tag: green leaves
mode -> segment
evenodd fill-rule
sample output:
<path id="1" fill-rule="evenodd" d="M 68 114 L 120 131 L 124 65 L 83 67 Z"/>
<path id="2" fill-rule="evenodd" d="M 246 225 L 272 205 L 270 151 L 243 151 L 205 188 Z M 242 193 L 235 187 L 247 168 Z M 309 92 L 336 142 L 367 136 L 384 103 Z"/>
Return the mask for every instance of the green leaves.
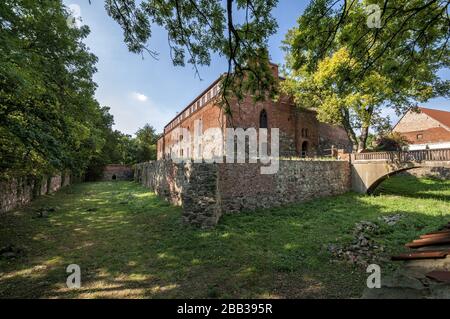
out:
<path id="1" fill-rule="evenodd" d="M 438 70 L 449 67 L 449 50 L 447 45 L 450 34 L 450 21 L 447 14 L 449 1 L 415 0 L 406 2 L 399 0 L 346 1 L 339 3 L 329 0 L 313 1 L 298 20 L 298 26 L 290 30 L 287 34 L 284 47 L 287 52 L 286 64 L 288 76 L 282 88 L 285 92 L 292 95 L 299 106 L 314 108 L 318 111 L 319 119 L 329 123 L 342 125 L 347 131 L 350 139 L 362 151 L 365 147 L 369 129 L 385 124 L 383 118 L 379 116 L 383 109 L 390 108 L 400 114 L 416 104 L 437 96 L 449 96 L 450 88 L 448 81 L 440 79 Z M 380 10 L 380 28 L 372 28 L 368 23 L 368 5 L 377 5 Z M 356 132 L 360 132 L 360 137 L 356 139 Z"/>
<path id="2" fill-rule="evenodd" d="M 7 0 L 0 3 L 0 37 L 2 45 L 0 47 L 0 138 L 2 142 L 0 157 L 0 178 L 14 174 L 30 174 L 37 175 L 50 173 L 55 170 L 69 169 L 75 174 L 81 174 L 86 168 L 101 139 L 96 137 L 102 133 L 97 129 L 104 115 L 93 96 L 96 86 L 92 79 L 97 59 L 81 41 L 89 32 L 88 27 L 70 28 L 67 23 L 68 13 L 60 1 Z"/>
<path id="3" fill-rule="evenodd" d="M 271 13 L 278 0 L 229 0 L 225 1 L 213 0 L 143 0 L 138 5 L 136 0 L 106 0 L 105 7 L 108 13 L 122 28 L 124 32 L 124 40 L 131 52 L 142 54 L 146 52 L 156 58 L 158 53 L 151 47 L 151 30 L 154 24 L 167 30 L 171 58 L 174 65 L 183 66 L 190 63 L 194 68 L 197 76 L 200 76 L 198 67 L 211 64 L 211 55 L 226 56 L 228 63 L 228 75 L 222 84 L 222 94 L 225 99 L 225 105 L 229 111 L 228 99 L 232 96 L 241 100 L 246 93 L 254 95 L 257 100 L 263 99 L 275 95 L 277 86 L 273 78 L 268 61 L 268 38 L 276 32 L 277 24 Z"/>

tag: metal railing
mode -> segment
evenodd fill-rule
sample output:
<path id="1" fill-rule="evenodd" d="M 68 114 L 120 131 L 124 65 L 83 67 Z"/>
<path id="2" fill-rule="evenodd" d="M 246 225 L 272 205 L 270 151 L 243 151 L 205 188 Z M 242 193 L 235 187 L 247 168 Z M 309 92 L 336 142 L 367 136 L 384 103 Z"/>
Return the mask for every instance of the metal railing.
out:
<path id="1" fill-rule="evenodd" d="M 373 161 L 379 160 L 401 162 L 405 162 L 438 161 L 450 161 L 450 149 L 434 149 L 430 150 L 424 150 L 404 151 L 384 152 L 380 152 L 358 153 L 354 154 L 354 161 Z"/>

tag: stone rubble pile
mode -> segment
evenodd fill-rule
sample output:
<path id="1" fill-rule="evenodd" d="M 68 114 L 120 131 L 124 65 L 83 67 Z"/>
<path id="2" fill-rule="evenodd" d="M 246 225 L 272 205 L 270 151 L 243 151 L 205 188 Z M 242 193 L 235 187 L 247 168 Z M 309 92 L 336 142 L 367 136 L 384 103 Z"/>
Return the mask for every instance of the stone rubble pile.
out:
<path id="1" fill-rule="evenodd" d="M 354 233 L 354 240 L 350 245 L 343 247 L 337 245 L 331 244 L 328 246 L 328 250 L 335 259 L 345 260 L 357 266 L 366 267 L 370 264 L 380 259 L 379 256 L 384 250 L 384 248 L 375 244 L 371 239 L 371 235 L 375 234 L 378 230 L 379 226 L 371 222 L 365 221 L 361 221 L 355 225 L 353 235 Z"/>
<path id="2" fill-rule="evenodd" d="M 402 214 L 393 214 L 395 215 L 381 216 L 378 219 L 385 222 L 386 223 L 390 226 L 391 226 L 395 225 L 398 221 L 404 217 Z"/>

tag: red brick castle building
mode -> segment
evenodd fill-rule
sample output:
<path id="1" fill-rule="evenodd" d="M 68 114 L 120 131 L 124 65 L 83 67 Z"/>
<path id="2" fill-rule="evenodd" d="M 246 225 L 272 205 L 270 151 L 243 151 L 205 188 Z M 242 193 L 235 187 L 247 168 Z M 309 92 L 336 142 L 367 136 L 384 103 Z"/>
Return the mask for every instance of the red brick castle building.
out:
<path id="1" fill-rule="evenodd" d="M 254 103 L 250 96 L 240 103 L 231 103 L 232 118 L 226 116 L 219 105 L 220 91 L 219 85 L 221 77 L 220 77 L 190 103 L 171 121 L 165 126 L 163 136 L 157 141 L 158 159 L 169 158 L 173 151 L 172 147 L 184 137 L 173 134 L 175 128 L 185 128 L 194 136 L 194 122 L 198 121 L 200 131 L 195 133 L 202 133 L 209 128 L 220 128 L 223 132 L 227 127 L 241 128 L 245 129 L 250 128 L 269 128 L 279 128 L 280 145 L 279 156 L 298 156 L 307 157 L 325 155 L 329 155 L 332 147 L 351 151 L 352 146 L 344 129 L 334 126 L 319 122 L 314 111 L 299 109 L 288 97 L 283 96 L 277 101 L 266 101 Z M 182 157 L 192 157 L 192 148 L 188 148 L 186 154 L 177 154 Z M 278 66 L 273 65 L 275 74 L 278 78 Z"/>

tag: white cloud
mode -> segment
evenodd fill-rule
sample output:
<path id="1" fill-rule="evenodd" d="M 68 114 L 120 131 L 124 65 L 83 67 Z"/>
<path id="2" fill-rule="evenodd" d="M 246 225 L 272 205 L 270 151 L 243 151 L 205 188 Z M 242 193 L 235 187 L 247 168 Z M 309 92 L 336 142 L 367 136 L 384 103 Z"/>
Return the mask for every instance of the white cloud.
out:
<path id="1" fill-rule="evenodd" d="M 114 115 L 115 124 L 113 128 L 127 134 L 134 135 L 136 131 L 147 123 L 153 126 L 158 132 L 162 132 L 164 127 L 173 117 L 171 113 L 166 111 L 167 109 L 164 105 L 160 105 L 153 102 L 151 98 L 145 97 L 148 99 L 144 102 L 138 103 L 130 101 L 130 95 L 124 95 L 114 96 L 114 94 L 106 94 L 106 96 L 98 93 L 97 98 L 101 103 L 103 105 L 108 105 L 111 109 L 110 113 Z M 138 100 L 137 95 L 133 95 L 133 101 Z"/>
<path id="2" fill-rule="evenodd" d="M 141 102 L 146 102 L 148 99 L 149 98 L 145 95 L 137 92 L 133 92 L 132 95 L 133 99 L 137 100 Z"/>

